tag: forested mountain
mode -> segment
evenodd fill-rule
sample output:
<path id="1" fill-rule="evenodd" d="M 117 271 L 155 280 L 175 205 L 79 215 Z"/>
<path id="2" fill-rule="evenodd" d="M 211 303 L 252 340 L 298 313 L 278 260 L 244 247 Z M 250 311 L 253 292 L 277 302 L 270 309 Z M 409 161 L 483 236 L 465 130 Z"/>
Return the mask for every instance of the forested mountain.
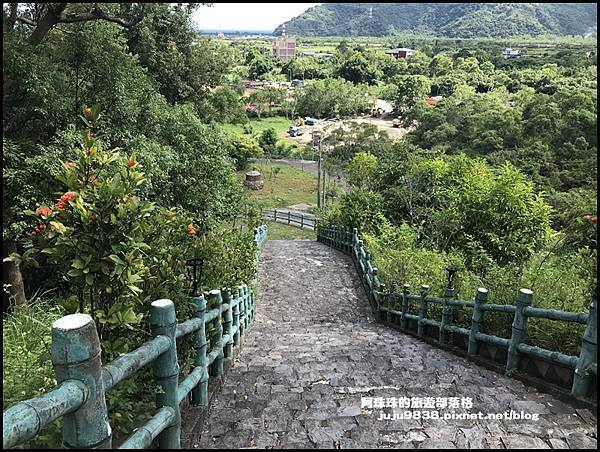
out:
<path id="1" fill-rule="evenodd" d="M 397 3 L 330 3 L 314 7 L 285 23 L 288 31 L 291 35 L 312 36 L 385 36 L 396 32 L 411 31 L 450 37 L 504 37 L 522 35 L 554 34 L 561 35 L 583 35 L 596 30 L 597 18 L 597 4 L 593 3 Z M 281 34 L 281 25 L 275 30 L 275 34 Z"/>

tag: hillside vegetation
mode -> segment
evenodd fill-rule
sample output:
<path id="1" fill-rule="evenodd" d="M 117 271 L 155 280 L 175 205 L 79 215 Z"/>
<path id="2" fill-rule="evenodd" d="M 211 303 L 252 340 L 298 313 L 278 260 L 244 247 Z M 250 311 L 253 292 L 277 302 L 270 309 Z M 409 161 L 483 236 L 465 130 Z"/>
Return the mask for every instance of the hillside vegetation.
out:
<path id="1" fill-rule="evenodd" d="M 288 31 L 291 35 L 312 36 L 385 36 L 399 32 L 412 31 L 440 36 L 469 38 L 474 37 L 506 37 L 510 36 L 551 34 L 560 35 L 582 35 L 596 31 L 597 21 L 597 4 L 580 3 L 406 3 L 331 3 L 312 7 L 302 14 L 285 23 Z M 276 35 L 281 32 L 281 25 L 275 31 Z"/>

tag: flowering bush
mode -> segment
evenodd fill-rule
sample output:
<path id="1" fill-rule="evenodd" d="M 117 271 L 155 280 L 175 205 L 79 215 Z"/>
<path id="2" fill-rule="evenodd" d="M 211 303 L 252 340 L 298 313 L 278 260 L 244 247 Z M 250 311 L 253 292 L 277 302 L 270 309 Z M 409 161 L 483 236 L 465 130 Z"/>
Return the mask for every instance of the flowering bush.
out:
<path id="1" fill-rule="evenodd" d="M 144 183 L 144 174 L 134 156 L 122 157 L 118 150 L 105 151 L 93 131 L 99 116 L 99 107 L 83 110 L 88 119 L 83 118 L 89 129 L 82 135 L 81 150 L 77 161 L 63 163 L 63 172 L 58 178 L 67 188 L 52 207 L 41 206 L 29 214 L 40 218 L 41 222 L 31 233 L 37 246 L 62 273 L 77 301 L 78 306 L 71 306 L 72 311 L 78 307 L 81 312 L 86 307 L 98 323 L 101 339 L 120 336 L 109 333 L 114 329 L 131 329 L 143 319 L 140 307 L 142 290 L 140 285 L 147 270 L 145 254 L 149 247 L 145 241 L 147 218 L 155 208 L 155 204 L 139 199 L 136 195 L 137 188 Z M 103 343 L 105 353 L 109 354 L 123 352 L 128 348 L 125 340 L 114 340 Z"/>

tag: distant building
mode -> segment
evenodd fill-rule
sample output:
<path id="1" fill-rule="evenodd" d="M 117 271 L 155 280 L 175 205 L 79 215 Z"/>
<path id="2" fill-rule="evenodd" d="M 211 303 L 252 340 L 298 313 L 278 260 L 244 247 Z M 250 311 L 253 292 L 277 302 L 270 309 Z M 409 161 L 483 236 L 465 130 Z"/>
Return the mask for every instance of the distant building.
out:
<path id="1" fill-rule="evenodd" d="M 394 48 L 386 51 L 386 53 L 390 54 L 396 58 L 396 59 L 403 58 L 410 58 L 414 52 L 414 50 L 409 48 Z"/>
<path id="2" fill-rule="evenodd" d="M 427 104 L 433 106 L 437 105 L 437 104 L 442 98 L 442 96 L 435 96 L 433 97 L 428 97 L 424 99 Z"/>
<path id="3" fill-rule="evenodd" d="M 295 38 L 291 38 L 287 36 L 285 26 L 283 24 L 282 35 L 279 39 L 278 37 L 273 44 L 273 56 L 277 58 L 284 59 L 288 59 L 296 57 L 296 42 Z"/>
<path id="4" fill-rule="evenodd" d="M 301 51 L 301 56 L 311 57 L 327 59 L 329 59 L 334 55 L 331 53 L 319 52 L 307 51 L 303 51 L 302 53 Z"/>
<path id="5" fill-rule="evenodd" d="M 504 59 L 514 58 L 520 56 L 520 50 L 516 50 L 511 48 L 505 48 L 502 55 Z"/>
<path id="6" fill-rule="evenodd" d="M 220 39 L 224 39 L 225 37 L 224 33 L 225 32 L 221 31 L 217 34 L 217 38 Z"/>

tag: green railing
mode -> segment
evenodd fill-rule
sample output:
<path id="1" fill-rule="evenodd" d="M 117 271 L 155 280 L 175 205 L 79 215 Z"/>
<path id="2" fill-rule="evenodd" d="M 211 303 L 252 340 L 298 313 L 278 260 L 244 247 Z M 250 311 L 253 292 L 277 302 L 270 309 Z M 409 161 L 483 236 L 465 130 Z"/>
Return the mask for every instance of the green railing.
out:
<path id="1" fill-rule="evenodd" d="M 279 223 L 286 224 L 304 229 L 315 230 L 317 227 L 318 222 L 317 218 L 312 215 L 306 215 L 288 211 L 282 211 L 275 209 L 271 210 L 262 210 L 261 217 L 264 220 L 274 221 Z"/>
<path id="2" fill-rule="evenodd" d="M 52 325 L 51 355 L 58 386 L 43 396 L 16 403 L 3 412 L 3 447 L 8 448 L 33 439 L 46 425 L 63 416 L 63 440 L 65 448 L 112 448 L 112 437 L 104 396 L 109 390 L 147 365 L 152 363 L 155 380 L 162 390 L 156 397 L 156 412 L 150 420 L 134 432 L 119 448 L 148 448 L 157 437 L 157 446 L 162 449 L 179 448 L 181 423 L 180 404 L 191 392 L 191 404 L 207 406 L 209 376 L 223 376 L 223 358 L 232 358 L 234 347 L 239 347 L 254 317 L 254 291 L 246 285 L 240 285 L 233 292 L 229 289 L 213 290 L 208 293 L 208 302 L 215 307 L 207 312 L 207 301 L 203 295 L 191 296 L 195 309 L 194 317 L 177 325 L 174 305 L 171 300 L 158 300 L 151 303 L 150 322 L 154 338 L 136 349 L 103 366 L 100 360 L 101 349 L 95 323 L 88 314 L 73 314 L 61 318 Z M 194 344 L 194 369 L 180 382 L 176 339 L 193 334 Z M 255 228 L 254 241 L 257 246 L 257 257 L 267 238 L 267 226 Z M 208 338 L 206 324 L 213 326 L 213 332 Z"/>
<path id="3" fill-rule="evenodd" d="M 435 297 L 428 294 L 430 286 L 422 285 L 416 294 L 410 293 L 409 285 L 404 285 L 401 294 L 396 294 L 394 290 L 388 290 L 378 277 L 377 268 L 372 265 L 370 255 L 365 251 L 363 241 L 359 239 L 358 231 L 335 227 L 319 227 L 317 231 L 317 241 L 351 254 L 364 285 L 373 311 L 379 320 L 390 323 L 397 319 L 401 330 L 409 331 L 408 322 L 416 322 L 417 327 L 416 334 L 421 337 L 425 337 L 425 327 L 430 326 L 438 327 L 437 343 L 442 344 L 449 344 L 448 334 L 453 333 L 468 338 L 468 355 L 476 356 L 481 342 L 507 348 L 506 372 L 518 370 L 521 357 L 527 355 L 562 365 L 574 370 L 571 395 L 580 398 L 588 397 L 594 391 L 597 374 L 597 308 L 596 293 L 592 297 L 589 313 L 568 312 L 533 307 L 533 292 L 527 289 L 520 289 L 516 297 L 515 305 L 487 304 L 488 289 L 478 288 L 474 300 L 456 300 L 453 285 L 448 287 L 442 297 Z M 586 326 L 582 339 L 580 356 L 572 356 L 526 344 L 527 322 L 529 318 L 538 318 L 582 324 Z M 481 333 L 481 328 L 485 312 L 501 312 L 513 315 L 511 338 L 505 338 Z M 471 328 L 462 328 L 452 324 L 454 307 L 464 307 L 473 309 Z M 429 303 L 443 306 L 440 321 L 427 317 Z M 418 315 L 410 314 L 410 302 L 418 303 Z"/>

